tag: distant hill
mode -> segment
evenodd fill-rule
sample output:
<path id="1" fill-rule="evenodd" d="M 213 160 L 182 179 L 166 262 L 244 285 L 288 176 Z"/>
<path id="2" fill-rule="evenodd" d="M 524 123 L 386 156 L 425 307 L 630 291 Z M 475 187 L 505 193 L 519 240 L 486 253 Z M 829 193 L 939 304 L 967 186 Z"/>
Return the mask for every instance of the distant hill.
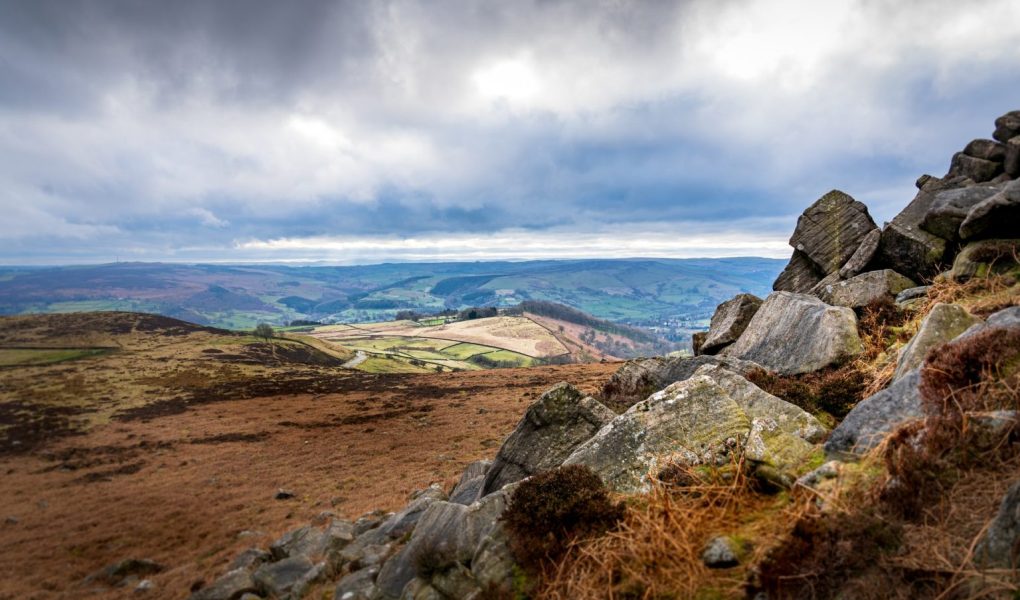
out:
<path id="1" fill-rule="evenodd" d="M 543 300 L 568 305 L 600 319 L 650 328 L 672 339 L 683 339 L 687 330 L 703 328 L 717 304 L 741 292 L 765 295 L 785 261 L 758 258 L 664 260 L 660 259 L 445 263 L 409 263 L 346 267 L 253 265 L 238 266 L 135 263 L 37 268 L 0 268 L 0 314 L 121 310 L 156 313 L 197 323 L 233 329 L 248 329 L 261 320 L 280 325 L 297 319 L 325 322 L 348 322 L 392 319 L 397 311 L 411 309 L 424 313 L 471 306 L 511 307 L 527 300 Z"/>

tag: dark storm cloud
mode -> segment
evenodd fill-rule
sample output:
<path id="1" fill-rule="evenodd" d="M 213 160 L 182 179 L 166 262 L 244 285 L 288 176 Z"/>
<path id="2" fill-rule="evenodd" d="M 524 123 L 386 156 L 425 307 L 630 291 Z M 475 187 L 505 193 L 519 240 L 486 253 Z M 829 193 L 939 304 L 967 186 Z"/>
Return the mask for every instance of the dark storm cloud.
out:
<path id="1" fill-rule="evenodd" d="M 1020 7 L 1008 0 L 989 0 L 962 7 L 953 2 L 798 1 L 576 2 L 254 1 L 0 1 L 0 191 L 2 263 L 104 260 L 116 257 L 229 260 L 327 257 L 332 260 L 415 257 L 409 237 L 434 256 L 466 252 L 483 258 L 498 245 L 536 244 L 552 255 L 567 255 L 566 239 L 594 254 L 623 252 L 634 236 L 648 235 L 650 247 L 663 254 L 748 253 L 780 255 L 797 212 L 827 189 L 842 188 L 869 204 L 879 220 L 889 218 L 910 199 L 913 179 L 922 172 L 943 173 L 949 156 L 969 139 L 988 134 L 993 117 L 1014 107 L 1020 86 Z"/>

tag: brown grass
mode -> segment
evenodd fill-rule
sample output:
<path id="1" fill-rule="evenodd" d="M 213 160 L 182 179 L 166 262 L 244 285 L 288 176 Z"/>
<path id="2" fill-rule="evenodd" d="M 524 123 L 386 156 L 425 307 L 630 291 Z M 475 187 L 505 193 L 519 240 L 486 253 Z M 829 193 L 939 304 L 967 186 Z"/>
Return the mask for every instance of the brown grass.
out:
<path id="1" fill-rule="evenodd" d="M 743 465 L 737 464 L 723 472 L 704 472 L 679 466 L 668 469 L 670 483 L 657 478 L 648 495 L 630 498 L 626 517 L 617 529 L 599 538 L 574 544 L 563 560 L 544 573 L 536 591 L 536 597 L 560 600 L 594 598 L 655 598 L 742 597 L 749 564 L 788 529 L 789 516 L 803 509 L 803 501 L 792 501 L 786 494 L 770 495 L 758 493 L 752 478 L 744 474 Z M 751 555 L 745 563 L 732 569 L 714 570 L 703 565 L 701 554 L 707 542 L 715 535 L 729 535 L 752 546 Z"/>

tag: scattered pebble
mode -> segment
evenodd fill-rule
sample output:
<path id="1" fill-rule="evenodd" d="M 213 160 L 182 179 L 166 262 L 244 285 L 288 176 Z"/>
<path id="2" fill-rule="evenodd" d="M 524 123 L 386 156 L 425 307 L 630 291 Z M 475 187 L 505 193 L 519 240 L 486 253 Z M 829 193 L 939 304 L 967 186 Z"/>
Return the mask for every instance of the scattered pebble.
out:
<path id="1" fill-rule="evenodd" d="M 295 497 L 295 493 L 286 489 L 280 488 L 276 493 L 274 497 L 277 500 L 284 500 L 291 499 Z"/>

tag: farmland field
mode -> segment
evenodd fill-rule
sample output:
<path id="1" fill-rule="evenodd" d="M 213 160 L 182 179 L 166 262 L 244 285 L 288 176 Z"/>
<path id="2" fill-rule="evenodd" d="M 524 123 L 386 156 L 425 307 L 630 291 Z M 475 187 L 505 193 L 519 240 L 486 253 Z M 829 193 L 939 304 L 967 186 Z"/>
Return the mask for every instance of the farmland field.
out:
<path id="1" fill-rule="evenodd" d="M 371 372 L 406 372 L 476 370 L 482 368 L 517 366 L 521 367 L 541 364 L 545 359 L 566 355 L 570 352 L 551 332 L 530 318 L 502 316 L 430 326 L 423 326 L 411 321 L 401 321 L 317 327 L 305 334 L 294 334 L 348 350 L 367 354 L 369 358 L 354 368 Z"/>

